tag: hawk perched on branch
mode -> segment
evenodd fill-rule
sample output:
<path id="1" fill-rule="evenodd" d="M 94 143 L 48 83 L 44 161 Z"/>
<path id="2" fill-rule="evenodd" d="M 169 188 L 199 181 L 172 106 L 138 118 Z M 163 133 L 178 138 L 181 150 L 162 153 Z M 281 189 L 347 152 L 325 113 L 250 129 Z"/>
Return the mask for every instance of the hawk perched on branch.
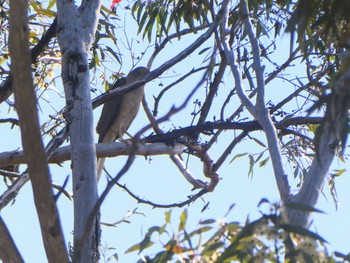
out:
<path id="1" fill-rule="evenodd" d="M 104 104 L 100 118 L 97 125 L 96 130 L 99 135 L 98 143 L 102 143 L 113 142 L 124 135 L 135 118 L 139 110 L 142 99 L 144 95 L 144 85 L 143 85 L 131 91 L 115 97 Z M 133 70 L 124 78 L 120 79 L 113 85 L 112 90 L 136 81 L 149 73 L 148 69 L 144 67 L 138 67 Z M 97 179 L 99 180 L 104 166 L 105 158 L 99 158 L 97 162 Z"/>

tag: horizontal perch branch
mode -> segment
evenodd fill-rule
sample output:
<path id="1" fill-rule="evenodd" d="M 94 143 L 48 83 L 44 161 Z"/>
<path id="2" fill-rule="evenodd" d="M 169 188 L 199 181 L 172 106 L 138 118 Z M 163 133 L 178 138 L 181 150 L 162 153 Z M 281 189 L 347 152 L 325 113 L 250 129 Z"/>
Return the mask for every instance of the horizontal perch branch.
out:
<path id="1" fill-rule="evenodd" d="M 154 143 L 152 144 L 138 144 L 136 152 L 132 152 L 136 155 L 149 156 L 162 155 L 167 154 L 172 155 L 177 154 L 181 154 L 183 150 L 184 146 L 179 144 L 170 145 L 166 145 L 163 143 Z M 132 150 L 130 146 L 126 143 L 114 142 L 116 143 L 106 143 L 96 144 L 97 157 L 110 157 L 122 155 L 126 156 L 129 155 Z M 23 151 L 13 151 L 9 152 L 5 152 L 0 154 L 0 166 L 8 165 L 13 164 L 17 164 L 26 163 L 25 157 Z M 58 148 L 52 155 L 49 159 L 49 163 L 60 163 L 65 161 L 70 160 L 70 145 Z"/>

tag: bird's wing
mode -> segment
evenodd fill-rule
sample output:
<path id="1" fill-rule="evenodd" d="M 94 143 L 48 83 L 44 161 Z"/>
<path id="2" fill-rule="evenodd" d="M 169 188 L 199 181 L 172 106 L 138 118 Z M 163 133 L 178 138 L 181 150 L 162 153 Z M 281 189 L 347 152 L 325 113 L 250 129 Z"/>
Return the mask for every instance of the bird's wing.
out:
<path id="1" fill-rule="evenodd" d="M 103 107 L 100 119 L 99 120 L 97 125 L 96 130 L 99 135 L 98 143 L 99 141 L 99 143 L 103 141 L 103 139 L 107 132 L 109 128 L 110 128 L 117 117 L 120 110 L 122 101 L 122 97 L 123 95 L 115 97 L 111 100 L 106 102 Z"/>
<path id="2" fill-rule="evenodd" d="M 124 85 L 126 85 L 127 81 L 127 78 L 125 77 L 121 77 L 123 78 L 119 78 L 118 81 L 117 79 L 111 88 L 109 89 L 112 90 L 113 90 L 120 87 Z"/>
<path id="3" fill-rule="evenodd" d="M 120 110 L 123 95 L 120 95 L 115 97 L 108 101 L 104 104 L 100 118 L 97 125 L 96 130 L 99 135 L 98 143 L 99 141 L 99 143 L 103 141 L 103 139 L 107 132 L 109 128 L 115 120 Z M 112 90 L 113 90 L 126 84 L 126 78 L 122 78 L 117 80 L 111 89 Z"/>

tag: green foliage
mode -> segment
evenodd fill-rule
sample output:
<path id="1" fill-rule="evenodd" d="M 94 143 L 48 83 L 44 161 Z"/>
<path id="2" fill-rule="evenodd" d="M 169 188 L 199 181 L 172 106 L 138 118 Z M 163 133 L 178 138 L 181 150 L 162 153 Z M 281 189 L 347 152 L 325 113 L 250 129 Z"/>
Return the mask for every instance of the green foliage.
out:
<path id="1" fill-rule="evenodd" d="M 139 26 L 138 34 L 139 33 L 143 32 L 143 37 L 147 36 L 150 43 L 152 40 L 152 32 L 155 31 L 157 37 L 162 37 L 164 33 L 167 36 L 173 25 L 178 35 L 184 23 L 188 25 L 192 32 L 196 33 L 196 26 L 206 24 L 208 23 L 208 11 L 210 7 L 210 4 L 208 0 L 189 1 L 190 0 L 163 0 L 147 1 L 137 0 L 132 8 L 132 13 Z"/>
<path id="2" fill-rule="evenodd" d="M 266 214 L 262 213 L 261 217 L 254 221 L 243 224 L 236 222 L 226 222 L 226 219 L 217 220 L 211 219 L 200 221 L 195 229 L 189 233 L 186 227 L 186 223 L 188 215 L 186 208 L 180 216 L 180 224 L 177 232 L 172 232 L 173 229 L 169 211 L 165 213 L 166 223 L 161 227 L 152 227 L 145 236 L 144 240 L 128 249 L 126 253 L 137 251 L 144 254 L 146 249 L 150 252 L 159 251 L 155 256 L 144 256 L 139 262 L 200 262 L 266 262 L 283 262 L 283 258 L 287 262 L 335 262 L 336 257 L 344 258 L 347 256 L 338 252 L 334 255 L 329 255 L 324 245 L 327 241 L 318 234 L 306 229 L 290 225 L 286 222 L 279 206 L 274 204 L 269 203 L 268 199 L 263 199 L 258 206 L 268 205 L 270 214 Z M 288 208 L 305 210 L 312 209 L 309 211 L 320 212 L 312 207 L 307 207 L 297 204 L 290 204 Z M 151 234 L 158 232 L 157 243 L 150 240 Z M 166 240 L 161 249 L 155 248 L 159 244 L 159 240 Z"/>
<path id="3" fill-rule="evenodd" d="M 266 159 L 261 160 L 264 155 L 266 151 L 266 150 L 263 151 L 257 154 L 256 153 L 257 157 L 256 159 L 253 154 L 243 153 L 235 155 L 231 160 L 230 163 L 232 163 L 237 159 L 247 155 L 248 156 L 249 164 L 248 175 L 249 177 L 253 175 L 254 170 L 254 166 L 258 164 L 259 168 L 264 167 L 265 167 L 268 162 L 271 159 L 268 157 L 264 158 Z M 263 147 L 266 147 L 262 142 L 255 138 L 252 138 L 257 144 Z"/>
<path id="4" fill-rule="evenodd" d="M 196 32 L 196 26 L 208 23 L 208 11 L 210 3 L 206 0 L 191 1 L 185 0 L 163 0 L 147 1 L 137 0 L 131 10 L 133 15 L 139 26 L 139 33 L 143 32 L 143 37 L 147 36 L 150 43 L 152 40 L 152 32 L 155 31 L 160 38 L 163 34 L 168 35 L 168 34 L 173 25 L 177 34 L 179 33 L 183 22 L 187 24 L 192 31 L 192 32 Z"/>
<path id="5" fill-rule="evenodd" d="M 340 63 L 340 55 L 344 49 L 348 49 L 350 44 L 350 31 L 349 22 L 350 2 L 341 0 L 301 0 L 296 3 L 295 8 L 289 20 L 287 30 L 292 33 L 291 42 L 294 45 L 294 35 L 297 34 L 297 42 L 300 46 L 305 58 L 312 52 L 323 54 L 328 53 L 329 55 L 322 58 L 329 69 L 327 78 L 329 82 L 327 87 L 332 93 L 327 96 L 322 96 L 315 104 L 310 112 L 321 107 L 325 102 L 327 106 L 326 118 L 332 125 L 331 129 L 335 131 L 337 139 L 336 145 L 341 145 L 341 156 L 344 152 L 349 131 L 349 123 L 348 111 L 350 107 L 348 102 L 350 95 L 346 88 L 348 80 L 343 84 L 339 84 L 341 76 L 349 69 L 349 60 L 348 56 L 342 55 L 342 63 Z M 318 149 L 320 136 L 324 133 L 322 125 L 316 134 L 315 139 L 316 153 L 319 154 Z M 337 86 L 333 86 L 336 82 Z M 327 93 L 323 90 L 323 94 Z M 310 67 L 311 70 L 315 69 Z"/>
<path id="6" fill-rule="evenodd" d="M 180 258 L 185 262 L 229 262 L 233 260 L 244 262 L 258 262 L 264 260 L 278 262 L 285 256 L 286 262 L 305 261 L 315 261 L 332 262 L 333 258 L 327 254 L 323 246 L 325 240 L 316 233 L 300 228 L 287 225 L 277 207 L 271 204 L 273 214 L 264 214 L 256 221 L 243 223 L 219 221 L 212 219 L 200 221 L 195 229 L 189 231 L 189 211 L 183 210 L 176 224 L 172 222 L 171 211 L 166 212 L 164 225 L 150 227 L 143 240 L 128 249 L 127 253 L 136 252 L 144 254 L 161 245 L 154 256 L 145 256 L 146 262 L 165 262 Z M 274 52 L 276 37 L 280 35 L 289 19 L 289 31 L 297 34 L 300 46 L 305 55 L 315 53 L 321 62 L 314 65 L 310 59 L 307 66 L 309 80 L 312 85 L 306 86 L 298 78 L 295 87 L 303 87 L 307 93 L 305 103 L 310 95 L 319 95 L 324 91 L 319 78 L 314 81 L 316 75 L 323 75 L 322 80 L 326 80 L 330 89 L 337 80 L 339 70 L 338 47 L 344 47 L 350 31 L 348 27 L 350 6 L 349 1 L 339 0 L 301 0 L 293 4 L 287 0 L 248 0 L 251 19 L 261 50 L 262 60 L 269 60 L 266 51 Z M 220 6 L 221 1 L 195 0 L 160 0 L 150 1 L 138 0 L 133 4 L 131 12 L 138 25 L 138 33 L 151 42 L 158 43 L 174 31 L 179 39 L 183 30 L 195 34 L 198 30 L 209 26 Z M 115 21 L 120 18 L 102 5 L 100 19 L 92 51 L 92 58 L 89 65 L 90 69 L 104 71 L 107 60 L 118 65 L 124 64 L 117 46 L 118 33 Z M 247 42 L 247 33 L 242 23 L 238 4 L 229 11 L 230 43 L 237 54 L 237 60 L 245 71 L 245 78 L 250 79 L 249 72 L 252 66 L 252 53 Z M 30 16 L 30 42 L 32 47 L 36 46 L 56 15 L 53 7 L 56 0 L 50 0 L 46 2 L 30 1 L 30 10 L 34 15 Z M 59 65 L 60 53 L 57 47 L 56 39 L 52 38 L 47 49 L 40 53 L 41 58 L 48 57 L 52 60 L 40 60 L 33 68 L 36 88 L 45 89 L 54 82 L 53 71 Z M 313 154 L 313 145 L 303 137 L 291 137 L 286 143 L 282 138 L 284 154 L 293 165 L 295 177 L 305 178 L 308 169 L 300 160 Z M 0 59 L 1 77 L 7 77 L 9 73 L 9 65 L 6 34 L 8 9 L 5 1 L 0 7 L 1 37 L 4 41 L 0 45 L 2 55 Z M 231 161 L 247 155 L 249 159 L 248 175 L 252 176 L 255 166 L 264 167 L 270 159 L 265 153 L 267 147 L 260 139 L 249 137 L 265 150 L 258 153 L 238 153 Z M 214 75 L 219 56 L 208 57 L 212 62 L 212 72 L 208 76 Z M 288 207 L 305 211 L 320 212 L 314 209 L 293 204 Z M 307 126 L 305 134 L 315 133 L 318 125 L 312 124 Z M 271 113 L 277 122 L 284 117 L 285 112 Z M 214 49 L 211 45 L 199 51 L 199 56 Z M 336 200 L 334 181 L 330 180 L 332 196 Z M 300 135 L 304 135 L 304 130 L 300 126 L 293 130 Z M 334 171 L 333 177 L 341 176 L 345 169 Z M 338 253 L 337 256 L 345 260 L 350 256 Z M 347 121 L 348 108 L 344 108 L 344 120 Z M 348 132 L 347 128 L 342 133 L 344 142 Z M 266 72 L 267 81 L 274 72 Z M 286 66 L 271 63 L 278 69 Z M 288 65 L 296 61 L 291 58 Z M 332 104 L 345 105 L 345 102 Z M 293 8 L 295 12 L 289 17 Z M 345 69 L 350 64 L 346 62 Z"/>
<path id="7" fill-rule="evenodd" d="M 131 11 L 134 18 L 139 25 L 138 33 L 142 33 L 143 37 L 147 37 L 149 42 L 153 41 L 152 36 L 156 35 L 156 39 L 160 39 L 170 34 L 172 29 L 180 39 L 180 30 L 187 29 L 196 34 L 198 27 L 210 25 L 217 10 L 221 3 L 218 1 L 198 0 L 194 1 L 186 0 L 162 0 L 148 1 L 138 0 L 133 5 Z M 258 37 L 269 34 L 267 24 L 274 23 L 275 36 L 279 35 L 283 26 L 283 20 L 285 20 L 284 8 L 290 5 L 288 1 L 249 1 L 250 9 L 254 11 L 252 15 L 255 19 L 257 33 Z M 239 4 L 237 4 L 230 10 L 229 24 L 235 28 L 239 20 Z M 247 36 L 244 29 L 242 32 L 242 39 Z M 240 30 L 240 26 L 233 30 Z M 277 11 L 279 12 L 277 16 Z"/>
<path id="8" fill-rule="evenodd" d="M 317 50 L 323 52 L 332 47 L 328 44 L 332 43 L 336 46 L 344 46 L 349 32 L 348 25 L 349 19 L 350 5 L 350 1 L 336 0 L 301 0 L 295 5 L 295 9 L 288 24 L 288 30 L 293 33 L 296 32 L 298 37 L 298 42 L 304 46 L 306 51 L 309 48 Z M 309 38 L 317 33 L 318 37 L 308 48 L 305 44 L 305 37 Z"/>

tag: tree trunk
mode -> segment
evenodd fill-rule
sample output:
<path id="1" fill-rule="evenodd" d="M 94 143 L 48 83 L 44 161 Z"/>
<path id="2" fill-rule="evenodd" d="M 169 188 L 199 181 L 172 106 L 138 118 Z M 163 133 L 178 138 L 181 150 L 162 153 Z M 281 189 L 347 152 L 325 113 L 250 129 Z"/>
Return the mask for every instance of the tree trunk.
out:
<path id="1" fill-rule="evenodd" d="M 10 24 L 9 47 L 11 58 L 11 67 L 15 100 L 15 106 L 18 116 L 20 125 L 23 148 L 31 180 L 35 204 L 39 220 L 44 245 L 47 257 L 49 262 L 68 262 L 68 257 L 60 221 L 51 185 L 51 179 L 40 131 L 39 119 L 37 112 L 37 101 L 33 85 L 30 50 L 28 41 L 29 35 L 27 9 L 28 11 L 28 1 L 16 1 L 10 1 Z"/>
<path id="2" fill-rule="evenodd" d="M 69 127 L 71 150 L 73 181 L 74 205 L 74 245 L 73 262 L 97 262 L 99 257 L 98 249 L 100 232 L 98 220 L 96 217 L 97 223 L 90 229 L 86 229 L 87 220 L 92 212 L 98 198 L 95 165 L 96 167 L 96 154 L 94 140 L 94 130 L 92 109 L 90 91 L 90 84 L 88 62 L 88 53 L 91 47 L 96 28 L 100 6 L 100 1 L 83 1 L 78 9 L 72 1 L 61 0 L 57 2 L 58 14 L 57 12 L 58 24 L 57 33 L 62 55 L 62 78 L 65 90 L 67 111 L 65 116 Z M 88 232 L 87 239 L 82 240 L 86 230 Z"/>

